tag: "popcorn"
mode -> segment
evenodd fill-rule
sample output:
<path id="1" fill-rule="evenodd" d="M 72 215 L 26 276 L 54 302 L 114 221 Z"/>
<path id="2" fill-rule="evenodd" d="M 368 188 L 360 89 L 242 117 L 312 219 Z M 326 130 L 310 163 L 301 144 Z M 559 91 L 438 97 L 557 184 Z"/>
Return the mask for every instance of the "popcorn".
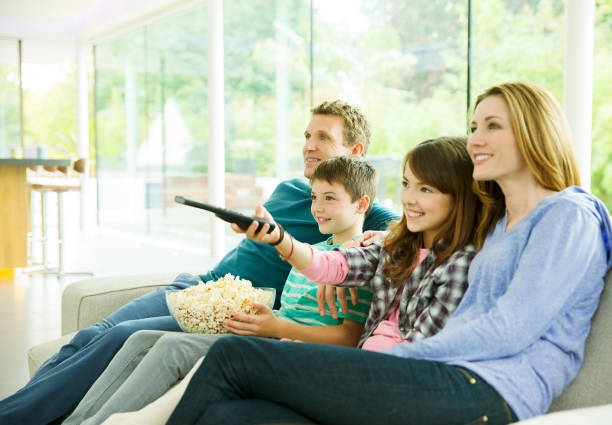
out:
<path id="1" fill-rule="evenodd" d="M 251 302 L 258 302 L 272 307 L 275 299 L 275 288 L 259 288 L 253 287 L 250 281 L 228 274 L 216 281 L 201 282 L 197 285 L 182 290 L 166 292 L 166 302 L 171 313 L 183 331 L 191 333 L 202 333 L 211 334 L 228 333 L 223 324 L 224 320 L 230 317 L 231 312 L 240 311 L 249 314 L 257 314 Z"/>

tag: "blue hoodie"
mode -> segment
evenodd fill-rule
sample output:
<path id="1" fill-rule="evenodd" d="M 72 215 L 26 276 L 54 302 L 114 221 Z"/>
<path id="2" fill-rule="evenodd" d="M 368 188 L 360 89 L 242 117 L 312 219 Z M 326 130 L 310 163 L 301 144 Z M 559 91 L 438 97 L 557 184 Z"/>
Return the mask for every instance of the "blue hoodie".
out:
<path id="1" fill-rule="evenodd" d="M 441 332 L 430 338 L 399 344 L 385 352 L 397 356 L 438 361 L 463 367 L 476 373 L 497 390 L 521 420 L 545 413 L 554 397 L 558 396 L 576 375 L 582 363 L 585 343 L 590 327 L 590 321 L 597 307 L 606 272 L 612 265 L 612 228 L 606 207 L 594 196 L 577 187 L 570 187 L 545 199 L 509 231 L 505 231 L 507 217 L 502 218 L 488 236 L 483 247 L 471 264 L 468 277 L 469 286 L 462 301 Z"/>

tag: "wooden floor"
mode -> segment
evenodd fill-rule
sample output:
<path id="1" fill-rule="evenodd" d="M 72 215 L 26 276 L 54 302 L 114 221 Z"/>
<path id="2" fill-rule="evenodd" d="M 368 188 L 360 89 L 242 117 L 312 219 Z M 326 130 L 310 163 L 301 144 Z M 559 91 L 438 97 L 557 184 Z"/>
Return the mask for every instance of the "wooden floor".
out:
<path id="1" fill-rule="evenodd" d="M 60 279 L 54 276 L 31 276 L 23 269 L 16 269 L 15 279 L 7 281 L 0 281 L 0 399 L 12 394 L 27 382 L 29 376 L 27 368 L 26 351 L 29 347 L 60 336 L 60 300 L 63 289 L 71 282 L 85 278 L 81 276 L 67 276 Z M 85 232 L 80 231 L 76 225 L 66 230 L 66 269 L 74 271 L 92 271 L 97 276 L 103 276 L 152 272 L 184 271 L 201 272 L 208 270 L 211 262 L 206 243 L 202 243 L 202 247 L 183 245 L 175 241 L 156 240 L 146 236 L 130 235 L 125 232 L 114 232 L 110 229 L 95 229 Z M 226 246 L 231 248 L 236 242 L 236 235 L 230 234 Z M 56 253 L 51 252 L 50 259 Z"/>

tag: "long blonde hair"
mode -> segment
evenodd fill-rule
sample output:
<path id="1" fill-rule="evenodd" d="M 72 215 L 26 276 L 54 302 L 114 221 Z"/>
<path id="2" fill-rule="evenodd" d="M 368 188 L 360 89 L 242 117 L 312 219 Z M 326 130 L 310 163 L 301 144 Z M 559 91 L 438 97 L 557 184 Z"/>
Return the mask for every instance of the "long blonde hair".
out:
<path id="1" fill-rule="evenodd" d="M 568 124 L 560 105 L 551 93 L 533 84 L 517 82 L 497 85 L 490 88 L 478 97 L 474 107 L 475 109 L 481 101 L 490 96 L 497 95 L 503 97 L 508 107 L 512 129 L 520 152 L 537 183 L 544 188 L 555 191 L 560 191 L 571 185 L 580 185 L 580 178 Z M 488 233 L 505 212 L 505 203 L 503 193 L 495 181 L 474 181 L 474 189 L 483 203 L 483 213 L 476 234 L 476 244 L 481 247 Z"/>

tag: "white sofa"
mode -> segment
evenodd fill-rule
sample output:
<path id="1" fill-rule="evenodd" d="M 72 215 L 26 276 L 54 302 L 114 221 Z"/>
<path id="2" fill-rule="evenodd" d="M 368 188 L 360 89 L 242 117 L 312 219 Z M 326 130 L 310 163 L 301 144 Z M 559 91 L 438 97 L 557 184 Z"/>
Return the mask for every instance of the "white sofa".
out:
<path id="1" fill-rule="evenodd" d="M 73 282 L 66 287 L 62 294 L 61 311 L 61 328 L 62 336 L 57 339 L 35 346 L 28 350 L 27 355 L 30 376 L 52 355 L 59 351 L 60 347 L 71 340 L 76 331 L 91 326 L 109 315 L 123 305 L 142 295 L 172 282 L 179 273 L 175 272 L 168 273 L 157 273 L 94 278 Z"/>
<path id="2" fill-rule="evenodd" d="M 554 400 L 548 414 L 522 422 L 526 425 L 612 425 L 612 288 L 612 271 L 606 276 L 606 286 L 602 294 L 599 307 L 593 319 L 591 331 L 586 344 L 584 363 L 576 378 L 559 397 Z M 94 324 L 134 298 L 172 282 L 179 273 L 155 273 L 151 274 L 86 279 L 70 284 L 64 291 L 62 297 L 62 337 L 31 348 L 27 353 L 29 367 L 31 376 L 41 364 L 72 338 L 76 331 Z"/>

